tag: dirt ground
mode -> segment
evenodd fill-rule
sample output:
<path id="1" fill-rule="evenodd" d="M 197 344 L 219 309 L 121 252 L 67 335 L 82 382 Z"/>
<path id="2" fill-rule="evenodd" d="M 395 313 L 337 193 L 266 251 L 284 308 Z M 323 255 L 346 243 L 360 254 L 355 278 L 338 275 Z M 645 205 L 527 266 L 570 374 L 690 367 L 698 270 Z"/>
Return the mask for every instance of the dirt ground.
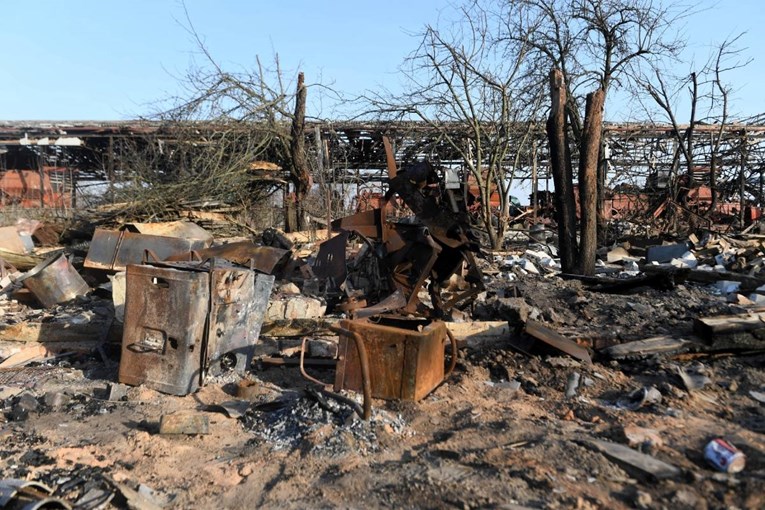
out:
<path id="1" fill-rule="evenodd" d="M 712 354 L 693 349 L 683 354 L 617 361 L 597 358 L 591 366 L 559 353 L 525 355 L 501 342 L 463 350 L 453 375 L 420 403 L 375 401 L 372 420 L 364 423 L 349 407 L 317 398 L 296 368 L 256 365 L 246 377 L 256 382 L 243 416 L 229 417 L 213 406 L 236 399 L 237 374 L 223 375 L 192 395 L 177 398 L 142 387 L 129 388 L 122 399 L 108 401 L 109 386 L 117 382 L 117 357 L 81 356 L 2 372 L 4 419 L 0 434 L 1 477 L 42 481 L 79 508 L 394 508 L 765 508 L 765 406 L 748 393 L 765 391 L 765 355 L 760 351 Z M 605 339 L 616 343 L 663 334 L 690 335 L 693 317 L 741 311 L 704 287 L 688 283 L 668 291 L 646 289 L 624 296 L 590 292 L 577 281 L 530 276 L 514 282 L 495 281 L 489 297 L 513 294 L 523 297 L 533 314 L 558 331 L 578 338 Z M 655 480 L 594 450 L 586 441 L 594 438 L 625 444 L 634 426 L 651 429 L 651 439 L 633 446 L 682 470 L 674 479 Z M 704 445 L 714 437 L 724 437 L 746 453 L 746 468 L 735 475 L 717 472 L 703 460 Z M 158 434 L 160 416 L 188 410 L 209 417 L 209 434 L 171 436 Z M 618 404 L 630 392 L 651 385 L 661 392 L 661 402 L 630 410 Z M 677 366 L 709 377 L 703 390 L 687 392 L 677 374 Z M 136 488 L 141 484 L 154 491 L 148 502 L 127 501 L 119 486 Z M 580 383 L 574 394 L 565 395 L 572 373 L 580 374 Z M 332 381 L 333 370 L 313 370 L 323 380 Z M 85 503 L 85 494 L 100 495 L 101 500 Z M 14 387 L 27 393 L 12 395 Z"/>

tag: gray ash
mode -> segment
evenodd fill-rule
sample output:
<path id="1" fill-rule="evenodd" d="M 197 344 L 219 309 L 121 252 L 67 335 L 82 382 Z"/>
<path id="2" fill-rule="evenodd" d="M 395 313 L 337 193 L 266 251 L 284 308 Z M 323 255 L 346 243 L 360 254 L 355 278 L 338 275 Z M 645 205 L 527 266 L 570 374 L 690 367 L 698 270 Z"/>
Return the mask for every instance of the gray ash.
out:
<path id="1" fill-rule="evenodd" d="M 315 453 L 337 456 L 352 452 L 363 455 L 379 451 L 380 447 L 378 434 L 384 429 L 386 433 L 402 434 L 406 426 L 400 415 L 394 416 L 382 409 L 374 409 L 370 420 L 366 423 L 348 406 L 329 399 L 323 399 L 309 393 L 298 396 L 252 406 L 241 419 L 247 429 L 255 433 L 257 437 L 256 441 L 270 444 L 274 450 L 299 448 Z"/>

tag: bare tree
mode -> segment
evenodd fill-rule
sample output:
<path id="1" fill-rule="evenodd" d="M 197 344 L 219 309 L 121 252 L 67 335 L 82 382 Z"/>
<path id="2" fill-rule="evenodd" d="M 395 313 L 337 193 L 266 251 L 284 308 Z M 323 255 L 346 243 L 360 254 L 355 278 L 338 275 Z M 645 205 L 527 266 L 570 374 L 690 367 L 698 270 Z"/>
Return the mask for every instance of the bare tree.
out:
<path id="1" fill-rule="evenodd" d="M 119 170 L 120 179 L 112 189 L 112 199 L 121 205 L 117 212 L 122 219 L 175 218 L 187 210 L 203 205 L 221 210 L 237 211 L 237 215 L 246 218 L 257 209 L 257 205 L 284 183 L 276 172 L 268 172 L 266 178 L 252 171 L 252 163 L 266 157 L 268 149 L 261 134 L 229 124 L 170 122 L 156 132 L 140 138 L 132 138 L 119 141 L 116 165 Z"/>
<path id="2" fill-rule="evenodd" d="M 480 192 L 481 220 L 488 233 L 491 247 L 499 247 L 509 219 L 509 190 L 524 147 L 530 146 L 533 124 L 526 121 L 533 118 L 541 101 L 543 91 L 530 89 L 525 82 L 528 46 L 520 44 L 510 49 L 497 44 L 494 31 L 496 21 L 489 12 L 476 3 L 464 6 L 460 11 L 460 19 L 444 26 L 426 26 L 420 36 L 420 44 L 401 68 L 407 88 L 404 94 L 372 93 L 366 98 L 371 105 L 371 111 L 386 119 L 423 121 L 432 128 L 464 164 Z M 495 189 L 499 197 L 500 209 L 498 216 L 492 209 L 491 197 Z"/>
<path id="3" fill-rule="evenodd" d="M 229 126 L 232 132 L 241 133 L 246 131 L 249 141 L 256 144 L 253 148 L 260 158 L 276 164 L 288 172 L 290 182 L 294 191 L 294 202 L 298 212 L 296 228 L 302 229 L 301 203 L 310 189 L 312 181 L 306 153 L 304 128 L 306 115 L 307 86 L 302 73 L 297 74 L 295 83 L 288 79 L 277 55 L 274 56 L 272 66 L 266 67 L 258 56 L 254 66 L 233 71 L 225 68 L 215 59 L 194 27 L 187 10 L 183 24 L 196 46 L 198 59 L 181 80 L 185 90 L 178 97 L 172 98 L 172 107 L 162 109 L 155 117 L 170 123 L 206 122 L 221 126 Z M 205 165 L 183 170 L 194 173 L 206 169 Z"/>
<path id="4" fill-rule="evenodd" d="M 677 76 L 665 68 L 656 66 L 648 72 L 635 73 L 636 96 L 649 117 L 672 125 L 672 135 L 676 143 L 670 179 L 673 183 L 673 196 L 678 197 L 679 167 L 682 159 L 686 170 L 683 180 L 686 187 L 693 187 L 695 178 L 694 168 L 701 157 L 709 166 L 709 181 L 712 197 L 705 215 L 709 216 L 715 208 L 720 196 L 719 183 L 726 128 L 730 122 L 730 96 L 733 88 L 725 80 L 725 75 L 731 71 L 747 66 L 752 60 L 742 58 L 742 49 L 736 46 L 743 33 L 721 42 L 702 66 L 683 76 Z M 700 154 L 694 146 L 698 128 L 702 124 L 716 127 L 706 135 L 710 136 L 709 154 Z M 680 103 L 684 97 L 688 110 L 688 119 L 686 126 L 681 126 L 679 118 Z M 647 104 L 641 97 L 645 92 L 652 101 Z"/>
<path id="5" fill-rule="evenodd" d="M 682 15 L 677 9 L 671 10 L 652 0 L 513 0 L 499 3 L 497 12 L 504 23 L 498 38 L 511 52 L 516 46 L 531 47 L 527 57 L 531 64 L 526 68 L 535 75 L 534 82 L 544 83 L 546 70 L 555 69 L 559 77 L 552 83 L 551 94 L 553 104 L 565 96 L 565 115 L 562 120 L 558 111 L 550 112 L 557 119 L 552 133 L 548 130 L 551 146 L 562 139 L 559 130 L 570 130 L 573 147 L 567 152 L 557 148 L 559 157 L 579 153 L 579 187 L 581 228 L 581 244 L 577 246 L 573 224 L 563 208 L 557 212 L 564 270 L 590 274 L 594 272 L 595 252 L 597 245 L 597 219 L 603 223 L 602 199 L 605 195 L 605 177 L 599 157 L 603 114 L 610 90 L 621 85 L 620 80 L 632 70 L 657 59 L 674 57 L 684 45 L 674 36 L 673 25 Z M 556 194 L 563 194 L 557 201 L 563 205 L 574 201 L 574 191 L 565 185 L 559 190 L 557 183 L 572 175 L 571 162 L 557 157 L 551 160 L 553 173 L 559 175 L 556 184 Z M 588 116 L 583 121 L 580 111 L 586 95 Z M 585 94 L 586 90 L 596 90 L 591 94 Z"/>

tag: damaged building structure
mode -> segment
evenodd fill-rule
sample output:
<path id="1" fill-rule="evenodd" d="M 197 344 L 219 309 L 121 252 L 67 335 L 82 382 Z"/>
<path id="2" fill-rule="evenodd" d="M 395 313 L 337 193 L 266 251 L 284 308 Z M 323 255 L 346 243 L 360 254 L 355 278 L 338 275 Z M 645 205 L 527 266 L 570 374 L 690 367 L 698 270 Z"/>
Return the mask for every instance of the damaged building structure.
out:
<path id="1" fill-rule="evenodd" d="M 125 213 L 115 197 L 135 175 L 129 160 L 140 145 L 171 153 L 180 138 L 174 127 L 153 122 L 0 124 L 0 186 L 5 224 L 0 230 L 0 394 L 3 461 L 0 508 L 33 508 L 435 507 L 439 501 L 466 508 L 652 508 L 658 504 L 680 508 L 765 507 L 765 241 L 760 222 L 765 199 L 765 123 L 752 119 L 725 126 L 697 125 L 693 162 L 682 166 L 676 129 L 662 125 L 605 124 L 598 212 L 602 227 L 596 276 L 562 273 L 557 255 L 554 210 L 543 130 L 534 131 L 520 158 L 503 163 L 530 191 L 527 205 L 514 208 L 499 246 L 490 247 L 476 204 L 484 196 L 500 216 L 496 184 L 482 188 L 432 129 L 424 124 L 320 123 L 306 125 L 306 143 L 315 161 L 313 201 L 296 207 L 288 171 L 270 161 L 249 162 L 243 174 L 271 190 L 268 205 L 193 201 L 138 220 Z M 242 128 L 200 123 L 191 130 L 199 146 L 220 130 Z M 311 228 L 294 232 L 295 214 L 306 214 Z"/>

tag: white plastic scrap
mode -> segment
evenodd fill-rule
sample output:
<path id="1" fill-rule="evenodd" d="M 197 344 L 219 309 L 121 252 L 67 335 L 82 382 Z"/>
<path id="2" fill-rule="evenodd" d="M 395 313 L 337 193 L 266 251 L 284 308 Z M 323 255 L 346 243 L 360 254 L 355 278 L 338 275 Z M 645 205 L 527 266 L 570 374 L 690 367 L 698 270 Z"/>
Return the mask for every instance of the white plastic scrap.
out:
<path id="1" fill-rule="evenodd" d="M 721 293 L 726 294 L 733 293 L 738 291 L 741 284 L 740 282 L 734 281 L 722 280 L 715 283 L 715 288 L 718 289 Z"/>
<path id="2" fill-rule="evenodd" d="M 529 260 L 525 258 L 522 258 L 519 264 L 522 269 L 529 273 L 538 275 L 540 273 L 536 266 Z"/>
<path id="3" fill-rule="evenodd" d="M 624 269 L 623 271 L 624 273 L 628 273 L 632 275 L 637 275 L 640 271 L 639 267 L 636 261 L 632 260 L 628 261 L 625 261 L 624 265 Z"/>
<path id="4" fill-rule="evenodd" d="M 698 261 L 693 253 L 689 251 L 686 251 L 681 258 L 672 259 L 671 264 L 672 266 L 680 268 L 688 268 L 692 269 L 698 267 Z"/>

